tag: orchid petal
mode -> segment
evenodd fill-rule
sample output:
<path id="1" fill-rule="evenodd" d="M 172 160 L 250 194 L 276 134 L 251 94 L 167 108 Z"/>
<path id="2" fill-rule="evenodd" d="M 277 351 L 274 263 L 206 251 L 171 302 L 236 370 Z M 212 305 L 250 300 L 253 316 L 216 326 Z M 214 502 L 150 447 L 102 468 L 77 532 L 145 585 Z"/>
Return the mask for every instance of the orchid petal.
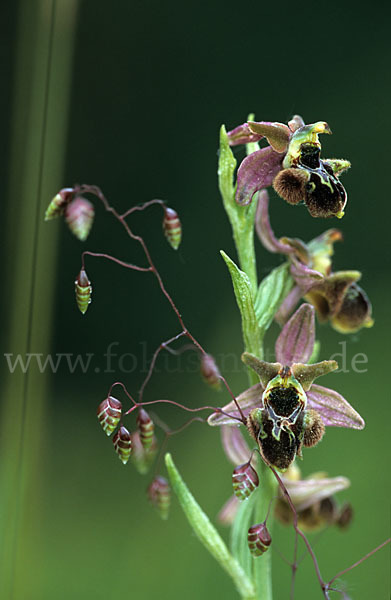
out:
<path id="1" fill-rule="evenodd" d="M 319 316 L 324 320 L 331 318 L 337 314 L 341 307 L 348 289 L 357 281 L 361 278 L 361 272 L 352 270 L 354 271 L 340 271 L 332 274 L 306 290 L 311 292 L 310 296 L 310 300 L 318 310 Z M 293 273 L 292 274 L 299 286 L 300 285 Z"/>
<path id="2" fill-rule="evenodd" d="M 297 305 L 299 301 L 302 296 L 302 290 L 296 285 L 288 294 L 278 310 L 275 314 L 275 319 L 280 326 L 283 326 L 287 321 L 289 317 Z"/>
<path id="3" fill-rule="evenodd" d="M 217 516 L 217 520 L 223 525 L 227 526 L 231 526 L 233 523 L 237 512 L 239 508 L 240 502 L 238 498 L 234 495 L 232 495 L 223 506 Z"/>
<path id="4" fill-rule="evenodd" d="M 247 462 L 251 452 L 239 428 L 225 425 L 221 427 L 221 435 L 223 448 L 228 459 L 236 466 Z"/>
<path id="5" fill-rule="evenodd" d="M 290 366 L 296 363 L 307 363 L 312 354 L 315 340 L 315 310 L 310 304 L 302 304 L 286 324 L 283 328 L 276 342 L 275 349 L 277 361 L 285 365 Z"/>
<path id="6" fill-rule="evenodd" d="M 243 123 L 227 133 L 230 146 L 234 146 L 244 144 L 257 142 L 264 137 L 263 135 L 254 133 L 250 128 L 247 123 Z"/>
<path id="7" fill-rule="evenodd" d="M 327 374 L 338 369 L 338 363 L 334 360 L 325 360 L 320 362 L 312 364 L 295 363 L 292 367 L 293 376 L 300 382 L 305 392 L 309 390 L 314 380 L 319 377 Z"/>
<path id="8" fill-rule="evenodd" d="M 350 481 L 344 477 L 341 476 L 333 478 L 310 478 L 303 480 L 292 481 L 283 477 L 284 484 L 297 511 L 301 511 L 324 499 L 332 496 L 336 493 L 350 487 Z"/>
<path id="9" fill-rule="evenodd" d="M 262 384 L 266 389 L 266 387 L 270 380 L 277 376 L 283 366 L 279 362 L 275 363 L 270 363 L 259 359 L 251 353 L 244 352 L 241 357 L 242 361 L 249 367 L 255 371 L 260 378 Z"/>
<path id="10" fill-rule="evenodd" d="M 270 223 L 268 208 L 269 204 L 269 196 L 267 190 L 261 190 L 258 196 L 258 202 L 255 220 L 255 226 L 259 238 L 264 247 L 269 251 L 275 253 L 290 254 L 294 252 L 294 248 L 288 245 L 283 243 L 276 238 Z"/>
<path id="11" fill-rule="evenodd" d="M 265 137 L 270 145 L 276 152 L 283 153 L 287 150 L 292 132 L 288 126 L 282 123 L 274 122 L 260 122 L 248 121 L 249 130 L 256 134 Z"/>
<path id="12" fill-rule="evenodd" d="M 304 294 L 313 287 L 323 281 L 324 277 L 321 273 L 310 268 L 296 258 L 297 257 L 291 256 L 291 273 L 297 284 L 301 289 L 303 294 Z"/>
<path id="13" fill-rule="evenodd" d="M 326 426 L 332 426 L 358 429 L 362 429 L 366 426 L 363 419 L 347 401 L 337 392 L 316 384 L 313 384 L 307 393 L 308 407 L 316 410 L 321 416 L 323 421 Z"/>
<path id="14" fill-rule="evenodd" d="M 250 203 L 255 193 L 261 189 L 271 185 L 277 173 L 281 170 L 283 156 L 275 151 L 269 146 L 252 153 L 243 160 L 237 172 L 237 179 L 236 202 L 241 205 L 246 205 Z"/>
<path id="15" fill-rule="evenodd" d="M 303 119 L 300 115 L 294 115 L 290 121 L 289 120 L 288 125 L 291 131 L 294 132 L 299 129 L 305 125 L 305 123 Z"/>
<path id="16" fill-rule="evenodd" d="M 236 399 L 237 402 L 241 408 L 246 418 L 253 408 L 259 407 L 263 408 L 262 397 L 264 389 L 260 383 L 258 383 L 240 394 Z M 208 417 L 208 424 L 212 426 L 231 425 L 238 425 L 238 421 L 241 417 L 234 401 L 232 401 L 221 409 L 230 416 L 228 416 L 217 411 Z"/>

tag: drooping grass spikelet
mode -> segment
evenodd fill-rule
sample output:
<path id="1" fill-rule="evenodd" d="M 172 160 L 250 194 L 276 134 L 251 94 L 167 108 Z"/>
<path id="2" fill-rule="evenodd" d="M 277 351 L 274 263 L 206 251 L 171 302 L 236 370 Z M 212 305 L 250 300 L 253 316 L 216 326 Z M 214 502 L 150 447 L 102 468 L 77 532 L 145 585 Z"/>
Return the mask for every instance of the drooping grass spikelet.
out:
<path id="1" fill-rule="evenodd" d="M 67 205 L 65 211 L 65 219 L 72 233 L 81 241 L 86 241 L 92 226 L 94 218 L 94 205 L 86 199 L 81 197 L 77 197 Z"/>
<path id="2" fill-rule="evenodd" d="M 89 305 L 91 302 L 92 287 L 85 270 L 82 268 L 75 281 L 75 286 L 76 302 L 79 309 L 82 314 L 85 314 Z"/>
<path id="3" fill-rule="evenodd" d="M 169 243 L 173 249 L 177 250 L 181 242 L 182 232 L 182 228 L 180 220 L 178 215 L 176 211 L 170 208 L 166 207 L 164 209 L 163 230 L 166 237 Z"/>
<path id="4" fill-rule="evenodd" d="M 121 426 L 113 438 L 113 442 L 115 450 L 123 464 L 127 463 L 130 457 L 132 449 L 130 432 L 123 426 Z"/>
<path id="5" fill-rule="evenodd" d="M 100 423 L 107 436 L 109 436 L 113 433 L 117 426 L 121 418 L 122 405 L 121 402 L 112 396 L 107 396 L 99 405 L 97 411 L 97 416 Z"/>
<path id="6" fill-rule="evenodd" d="M 153 441 L 154 435 L 154 424 L 152 420 L 146 411 L 140 407 L 137 419 L 137 424 L 140 436 L 140 440 L 145 450 L 148 450 L 151 446 Z"/>

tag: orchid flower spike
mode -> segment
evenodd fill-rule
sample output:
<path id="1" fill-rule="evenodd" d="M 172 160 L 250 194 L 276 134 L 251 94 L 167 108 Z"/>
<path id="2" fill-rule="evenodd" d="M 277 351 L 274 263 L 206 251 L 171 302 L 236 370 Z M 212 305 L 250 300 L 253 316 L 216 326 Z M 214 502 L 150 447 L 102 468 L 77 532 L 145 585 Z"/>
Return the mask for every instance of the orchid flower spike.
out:
<path id="1" fill-rule="evenodd" d="M 278 194 L 290 204 L 305 203 L 312 217 L 343 217 L 348 195 L 339 180 L 339 175 L 350 167 L 349 161 L 341 159 L 320 159 L 321 146 L 318 135 L 322 133 L 332 134 L 328 124 L 322 121 L 306 125 L 300 116 L 295 115 L 287 125 L 277 122 L 259 122 L 249 121 L 228 132 L 230 145 L 253 143 L 265 138 L 269 145 L 252 153 L 243 160 L 238 170 L 236 200 L 241 205 L 246 205 L 251 202 L 255 193 L 263 188 L 272 185 Z"/>
<path id="2" fill-rule="evenodd" d="M 316 445 L 322 439 L 326 425 L 360 429 L 364 428 L 364 421 L 343 397 L 335 391 L 313 383 L 319 377 L 335 370 L 339 367 L 335 361 L 324 361 L 313 364 L 307 364 L 314 350 L 315 334 L 315 325 L 314 308 L 308 304 L 303 304 L 285 325 L 276 342 L 275 348 L 277 363 L 268 363 L 248 353 L 242 354 L 242 360 L 258 374 L 260 382 L 239 395 L 236 400 L 246 420 L 245 424 L 248 431 L 258 445 L 261 456 L 267 463 L 281 471 L 285 471 L 292 463 L 296 456 L 302 457 L 302 448 Z M 224 414 L 220 412 L 212 413 L 207 422 L 212 426 L 225 425 L 237 425 L 241 417 L 235 402 L 231 402 L 223 408 Z M 237 443 L 238 453 L 241 446 Z"/>
<path id="3" fill-rule="evenodd" d="M 365 292 L 356 282 L 362 277 L 360 271 L 343 271 L 333 272 L 331 259 L 334 242 L 342 240 L 342 233 L 336 229 L 330 229 L 306 244 L 300 240 L 286 237 L 277 239 L 270 224 L 269 213 L 269 200 L 267 191 L 263 190 L 259 195 L 256 219 L 256 229 L 261 242 L 269 252 L 284 254 L 289 258 L 291 265 L 291 273 L 296 284 L 283 303 L 276 315 L 276 319 L 281 325 L 285 322 L 302 296 L 315 307 L 320 322 L 330 321 L 333 328 L 342 333 L 353 333 L 364 327 L 371 327 L 374 322 L 372 318 L 372 306 Z"/>

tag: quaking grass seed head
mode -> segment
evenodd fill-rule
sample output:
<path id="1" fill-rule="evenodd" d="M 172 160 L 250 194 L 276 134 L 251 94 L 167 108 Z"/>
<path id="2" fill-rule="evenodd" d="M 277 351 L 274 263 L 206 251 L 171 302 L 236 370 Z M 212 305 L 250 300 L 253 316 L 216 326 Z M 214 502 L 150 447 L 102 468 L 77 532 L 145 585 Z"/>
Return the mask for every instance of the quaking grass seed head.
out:
<path id="1" fill-rule="evenodd" d="M 163 230 L 165 236 L 171 247 L 175 250 L 177 250 L 181 242 L 182 236 L 182 226 L 178 215 L 176 211 L 168 207 L 164 207 Z"/>
<path id="2" fill-rule="evenodd" d="M 168 481 L 164 477 L 160 476 L 156 476 L 150 485 L 147 491 L 149 499 L 154 507 L 155 507 L 158 513 L 163 520 L 167 520 L 168 516 L 171 499 L 171 492 L 170 487 Z"/>
<path id="3" fill-rule="evenodd" d="M 105 433 L 109 436 L 112 434 L 117 427 L 121 419 L 122 405 L 120 401 L 112 396 L 107 396 L 99 405 L 97 411 L 97 416 L 100 423 Z"/>
<path id="4" fill-rule="evenodd" d="M 146 410 L 141 407 L 140 406 L 137 418 L 137 425 L 139 433 L 140 440 L 144 449 L 147 450 L 151 447 L 154 437 L 154 424 L 152 420 Z"/>
<path id="5" fill-rule="evenodd" d="M 75 281 L 75 288 L 76 302 L 79 309 L 82 314 L 85 314 L 91 301 L 92 289 L 91 283 L 88 278 L 86 271 L 82 268 Z"/>
<path id="6" fill-rule="evenodd" d="M 259 479 L 257 473 L 250 463 L 246 463 L 236 467 L 233 472 L 232 477 L 232 481 L 233 489 L 235 496 L 240 500 L 246 500 L 259 485 Z"/>
<path id="7" fill-rule="evenodd" d="M 253 526 L 249 528 L 248 533 L 248 546 L 252 555 L 255 557 L 259 557 L 267 551 L 271 545 L 272 539 L 268 530 L 264 522 Z"/>
<path id="8" fill-rule="evenodd" d="M 127 463 L 130 457 L 132 449 L 131 438 L 130 432 L 123 426 L 121 426 L 113 438 L 114 448 L 119 458 L 124 465 Z"/>

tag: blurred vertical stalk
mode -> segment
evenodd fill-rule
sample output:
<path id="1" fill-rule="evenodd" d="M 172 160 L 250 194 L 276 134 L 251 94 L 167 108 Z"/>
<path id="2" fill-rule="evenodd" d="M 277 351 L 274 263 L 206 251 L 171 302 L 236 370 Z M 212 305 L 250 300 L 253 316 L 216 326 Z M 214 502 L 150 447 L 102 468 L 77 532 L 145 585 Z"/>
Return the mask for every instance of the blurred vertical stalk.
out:
<path id="1" fill-rule="evenodd" d="M 19 353 L 24 361 L 27 353 L 49 353 L 51 338 L 52 310 L 55 287 L 58 228 L 52 224 L 49 228 L 43 221 L 45 209 L 52 196 L 62 187 L 62 172 L 64 163 L 74 37 L 78 0 L 19 0 L 19 9 L 14 82 L 10 160 L 8 210 L 6 217 L 6 270 L 6 290 L 9 310 L 4 352 L 11 355 L 12 362 Z M 36 597 L 33 589 L 39 589 L 38 575 L 44 573 L 40 530 L 44 509 L 44 477 L 42 472 L 47 421 L 47 374 L 41 373 L 34 362 L 24 374 L 19 367 L 12 373 L 5 360 L 5 371 L 2 380 L 2 399 L 0 419 L 0 451 L 1 461 L 0 484 L 0 597 L 10 599 Z"/>

